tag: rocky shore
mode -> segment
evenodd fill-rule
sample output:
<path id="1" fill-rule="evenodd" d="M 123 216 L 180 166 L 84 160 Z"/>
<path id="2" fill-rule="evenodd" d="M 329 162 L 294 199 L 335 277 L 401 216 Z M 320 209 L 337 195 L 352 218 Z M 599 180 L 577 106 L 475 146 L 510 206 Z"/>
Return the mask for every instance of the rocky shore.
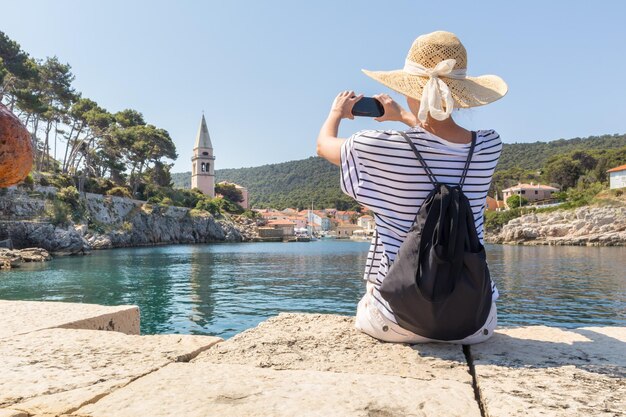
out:
<path id="1" fill-rule="evenodd" d="M 560 210 L 554 212 L 524 215 L 510 221 L 496 233 L 487 235 L 485 240 L 491 243 L 534 245 L 565 245 L 588 246 L 626 246 L 626 207 L 591 207 L 587 206 L 572 210 Z"/>
<path id="2" fill-rule="evenodd" d="M 24 263 L 31 262 L 42 262 L 50 260 L 51 258 L 50 254 L 45 249 L 37 248 L 28 248 L 19 250 L 11 250 L 7 248 L 0 248 L 0 269 L 9 269 L 17 267 Z"/>
<path id="3" fill-rule="evenodd" d="M 217 218 L 206 212 L 179 207 L 154 205 L 141 201 L 118 197 L 86 193 L 84 198 L 85 210 L 83 218 L 65 225 L 55 224 L 50 220 L 49 207 L 56 191 L 53 187 L 38 187 L 35 192 L 29 193 L 16 189 L 8 189 L 0 199 L 0 240 L 10 240 L 14 248 L 40 247 L 44 249 L 54 256 L 84 254 L 94 249 L 99 249 L 184 243 L 239 242 L 253 239 L 256 232 L 252 220 L 227 217 Z"/>

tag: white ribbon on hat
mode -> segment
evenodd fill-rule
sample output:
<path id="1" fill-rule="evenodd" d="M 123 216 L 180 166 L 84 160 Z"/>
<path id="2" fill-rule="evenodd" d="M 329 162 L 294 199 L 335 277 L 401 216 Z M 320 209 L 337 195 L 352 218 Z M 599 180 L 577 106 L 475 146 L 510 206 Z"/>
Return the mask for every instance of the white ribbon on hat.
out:
<path id="1" fill-rule="evenodd" d="M 456 63 L 456 59 L 447 59 L 440 62 L 433 68 L 428 68 L 407 59 L 405 62 L 404 71 L 409 74 L 429 78 L 423 90 L 418 114 L 418 118 L 421 122 L 425 122 L 429 112 L 435 120 L 444 120 L 449 117 L 453 110 L 454 102 L 448 85 L 439 78 L 443 77 L 457 79 L 462 79 L 466 78 L 466 69 L 453 69 Z M 445 104 L 445 111 L 442 107 L 442 100 Z"/>

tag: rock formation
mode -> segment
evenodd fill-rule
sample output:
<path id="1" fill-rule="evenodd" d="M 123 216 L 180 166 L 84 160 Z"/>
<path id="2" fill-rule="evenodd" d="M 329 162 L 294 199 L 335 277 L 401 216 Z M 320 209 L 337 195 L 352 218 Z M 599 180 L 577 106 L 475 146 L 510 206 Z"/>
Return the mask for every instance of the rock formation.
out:
<path id="1" fill-rule="evenodd" d="M 554 212 L 524 215 L 509 222 L 496 235 L 488 236 L 486 240 L 492 243 L 501 243 L 535 245 L 567 245 L 590 246 L 626 246 L 626 207 L 592 207 L 586 206 L 573 210 L 560 210 Z"/>
<path id="2" fill-rule="evenodd" d="M 13 250 L 6 248 L 0 248 L 0 269 L 9 269 L 20 265 L 26 262 L 42 262 L 50 260 L 52 258 L 46 250 L 39 248 L 28 248 L 19 250 Z"/>
<path id="3" fill-rule="evenodd" d="M 55 255 L 66 255 L 83 254 L 92 249 L 98 249 L 182 243 L 234 242 L 242 241 L 244 237 L 235 223 L 227 218 L 217 218 L 206 212 L 171 206 L 150 205 L 142 201 L 112 196 L 105 196 L 87 193 L 85 197 L 85 213 L 82 220 L 65 225 L 55 225 L 51 223 L 46 212 L 46 197 L 32 197 L 18 189 L 10 189 L 0 201 L 0 217 L 7 220 L 0 220 L 0 240 L 9 238 L 15 248 L 40 247 Z M 56 190 L 52 187 L 38 187 L 37 192 L 53 200 Z"/>

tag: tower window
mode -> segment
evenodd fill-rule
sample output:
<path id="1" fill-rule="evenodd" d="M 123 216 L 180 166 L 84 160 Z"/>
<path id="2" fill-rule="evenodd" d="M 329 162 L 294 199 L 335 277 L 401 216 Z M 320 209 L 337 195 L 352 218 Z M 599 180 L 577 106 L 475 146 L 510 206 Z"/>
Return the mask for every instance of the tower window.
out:
<path id="1" fill-rule="evenodd" d="M 209 153 L 205 151 L 206 152 L 202 152 L 202 155 L 207 156 L 209 155 Z"/>
<path id="2" fill-rule="evenodd" d="M 201 170 L 202 172 L 206 172 L 206 167 L 205 163 L 201 163 Z"/>

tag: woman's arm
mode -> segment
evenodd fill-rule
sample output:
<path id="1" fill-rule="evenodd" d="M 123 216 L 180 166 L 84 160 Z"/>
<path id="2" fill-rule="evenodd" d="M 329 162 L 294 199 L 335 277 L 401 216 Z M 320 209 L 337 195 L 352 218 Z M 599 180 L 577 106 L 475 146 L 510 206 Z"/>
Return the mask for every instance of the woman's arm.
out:
<path id="1" fill-rule="evenodd" d="M 355 119 L 352 113 L 352 109 L 355 103 L 363 97 L 363 95 L 354 96 L 354 91 L 344 91 L 337 96 L 332 104 L 330 113 L 321 128 L 317 141 L 317 154 L 339 167 L 340 163 L 341 147 L 345 140 L 337 137 L 340 123 L 343 118 Z M 384 115 L 374 119 L 379 122 L 390 121 L 399 121 L 404 123 L 411 127 L 417 125 L 418 121 L 416 116 L 403 108 L 387 94 L 379 94 L 372 97 L 380 101 L 384 109 Z"/>
<path id="2" fill-rule="evenodd" d="M 338 129 L 342 118 L 353 119 L 352 110 L 355 103 L 363 97 L 363 94 L 355 96 L 353 91 L 344 91 L 336 97 L 331 107 L 330 113 L 321 128 L 317 140 L 317 154 L 332 163 L 338 166 L 340 165 L 341 146 L 346 140 L 338 138 Z"/>

